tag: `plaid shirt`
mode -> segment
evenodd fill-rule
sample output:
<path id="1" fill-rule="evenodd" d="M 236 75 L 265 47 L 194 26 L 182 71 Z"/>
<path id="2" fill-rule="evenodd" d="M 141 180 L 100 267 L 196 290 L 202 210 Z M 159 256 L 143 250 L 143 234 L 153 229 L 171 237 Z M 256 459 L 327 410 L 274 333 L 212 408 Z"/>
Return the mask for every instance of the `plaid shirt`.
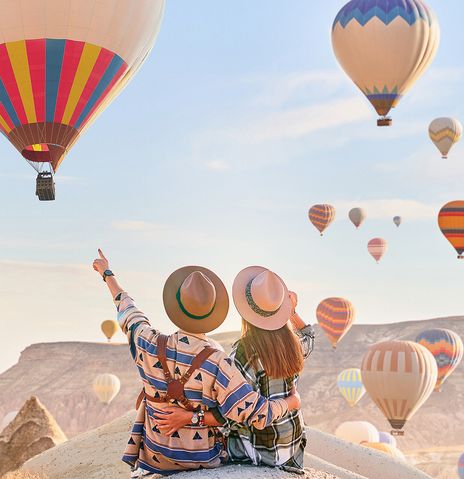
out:
<path id="1" fill-rule="evenodd" d="M 228 451 L 231 461 L 238 462 L 250 462 L 255 465 L 264 465 L 278 467 L 291 472 L 303 473 L 304 451 L 306 444 L 306 436 L 304 422 L 301 411 L 293 411 L 261 430 L 222 418 L 216 409 L 212 411 L 216 418 L 224 425 L 225 433 L 228 437 Z M 266 374 L 259 359 L 257 358 L 258 370 L 254 369 L 252 365 L 254 358 L 247 358 L 243 344 L 240 340 L 234 345 L 231 356 L 236 365 L 253 389 L 265 397 L 271 399 L 286 398 L 298 380 L 298 376 L 282 379 L 270 379 Z M 308 358 L 314 347 L 314 331 L 312 326 L 308 325 L 301 330 L 297 331 L 302 347 L 304 358 Z"/>

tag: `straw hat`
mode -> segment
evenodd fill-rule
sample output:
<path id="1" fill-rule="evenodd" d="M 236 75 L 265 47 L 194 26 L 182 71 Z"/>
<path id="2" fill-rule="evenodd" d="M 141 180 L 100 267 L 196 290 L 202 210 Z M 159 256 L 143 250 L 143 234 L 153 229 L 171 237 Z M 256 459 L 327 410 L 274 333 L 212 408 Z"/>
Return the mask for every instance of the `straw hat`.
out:
<path id="1" fill-rule="evenodd" d="M 234 281 L 232 294 L 235 305 L 242 318 L 248 322 L 259 328 L 267 330 L 276 330 L 282 328 L 290 319 L 293 306 L 290 299 L 288 290 L 284 282 L 278 275 L 263 267 L 257 266 L 251 266 L 241 271 L 237 276 Z"/>
<path id="2" fill-rule="evenodd" d="M 179 269 L 171 274 L 165 284 L 163 292 L 163 300 L 166 312 L 171 321 L 182 330 L 192 333 L 208 333 L 221 325 L 227 316 L 229 305 L 229 301 L 227 291 L 224 285 L 217 275 L 205 268 L 197 266 L 188 266 Z"/>

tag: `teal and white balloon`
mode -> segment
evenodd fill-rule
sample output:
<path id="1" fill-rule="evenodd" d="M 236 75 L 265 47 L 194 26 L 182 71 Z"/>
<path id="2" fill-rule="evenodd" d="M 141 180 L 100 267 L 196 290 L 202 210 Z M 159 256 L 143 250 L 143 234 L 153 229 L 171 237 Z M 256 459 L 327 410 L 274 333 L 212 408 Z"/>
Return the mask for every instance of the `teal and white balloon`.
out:
<path id="1" fill-rule="evenodd" d="M 348 403 L 353 408 L 362 398 L 366 392 L 366 391 L 362 382 L 361 374 L 361 370 L 357 368 L 351 368 L 343 371 L 339 374 L 337 381 L 337 385 L 342 396 Z"/>

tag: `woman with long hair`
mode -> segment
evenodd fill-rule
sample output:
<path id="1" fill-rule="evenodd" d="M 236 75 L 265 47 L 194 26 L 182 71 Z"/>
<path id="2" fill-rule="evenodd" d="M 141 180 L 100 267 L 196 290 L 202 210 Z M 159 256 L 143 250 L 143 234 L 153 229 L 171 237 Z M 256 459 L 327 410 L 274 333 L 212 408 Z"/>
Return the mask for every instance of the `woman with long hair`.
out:
<path id="1" fill-rule="evenodd" d="M 263 267 L 254 266 L 245 269 L 238 274 L 233 284 L 233 297 L 235 305 L 242 318 L 242 337 L 235 343 L 230 357 L 251 386 L 263 396 L 270 399 L 288 397 L 296 388 L 297 381 L 304 365 L 304 361 L 312 351 L 314 343 L 314 330 L 310 325 L 306 325 L 296 312 L 297 298 L 295 293 L 289 292 L 285 284 L 279 276 Z M 205 420 L 208 425 L 221 427 L 226 441 L 229 458 L 232 462 L 250 462 L 255 465 L 263 465 L 277 467 L 296 473 L 303 473 L 303 461 L 306 438 L 303 418 L 300 410 L 293 411 L 261 430 L 225 419 L 216 409 L 206 413 Z M 169 435 L 190 423 L 192 413 L 181 408 L 171 407 L 167 414 L 158 420 L 158 427 L 164 433 Z"/>

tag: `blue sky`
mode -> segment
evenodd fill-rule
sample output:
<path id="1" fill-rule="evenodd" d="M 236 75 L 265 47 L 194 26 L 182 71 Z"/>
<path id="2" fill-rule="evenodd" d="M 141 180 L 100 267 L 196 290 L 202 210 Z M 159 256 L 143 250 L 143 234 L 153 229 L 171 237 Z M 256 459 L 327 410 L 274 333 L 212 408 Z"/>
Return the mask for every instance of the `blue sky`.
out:
<path id="1" fill-rule="evenodd" d="M 328 296 L 345 296 L 354 302 L 359 323 L 384 323 L 462 314 L 462 276 L 464 266 L 437 229 L 436 214 L 445 202 L 463 198 L 463 145 L 457 145 L 448 161 L 442 160 L 427 136 L 428 123 L 437 116 L 455 116 L 464 120 L 464 68 L 460 62 L 464 33 L 459 19 L 464 16 L 464 5 L 457 0 L 428 1 L 438 15 L 442 30 L 441 46 L 433 65 L 395 110 L 393 128 L 377 129 L 375 112 L 337 65 L 330 43 L 330 26 L 343 1 L 272 0 L 201 1 L 168 1 L 164 22 L 154 51 L 132 83 L 76 144 L 57 175 L 57 202 L 41 203 L 34 196 L 35 173 L 4 138 L 0 142 L 1 174 L 0 292 L 2 337 L 6 338 L 0 351 L 0 371 L 14 363 L 23 347 L 36 342 L 66 340 L 102 340 L 98 324 L 115 313 L 102 281 L 90 269 L 96 250 L 100 245 L 112 261 L 113 270 L 156 325 L 172 332 L 161 303 L 162 285 L 171 271 L 186 264 L 201 264 L 215 270 L 229 286 L 238 270 L 250 264 L 262 264 L 278 272 L 300 296 L 300 314 L 312 323 L 318 302 Z M 307 207 L 323 201 L 337 206 L 337 219 L 322 240 L 307 220 Z M 366 252 L 367 240 L 382 235 L 391 245 L 383 262 L 378 266 Z M 349 208 L 364 205 L 370 217 L 358 232 L 346 218 Z M 240 322 L 233 308 L 222 330 L 239 329 Z M 395 213 L 404 216 L 404 225 L 398 230 L 391 221 Z"/>

